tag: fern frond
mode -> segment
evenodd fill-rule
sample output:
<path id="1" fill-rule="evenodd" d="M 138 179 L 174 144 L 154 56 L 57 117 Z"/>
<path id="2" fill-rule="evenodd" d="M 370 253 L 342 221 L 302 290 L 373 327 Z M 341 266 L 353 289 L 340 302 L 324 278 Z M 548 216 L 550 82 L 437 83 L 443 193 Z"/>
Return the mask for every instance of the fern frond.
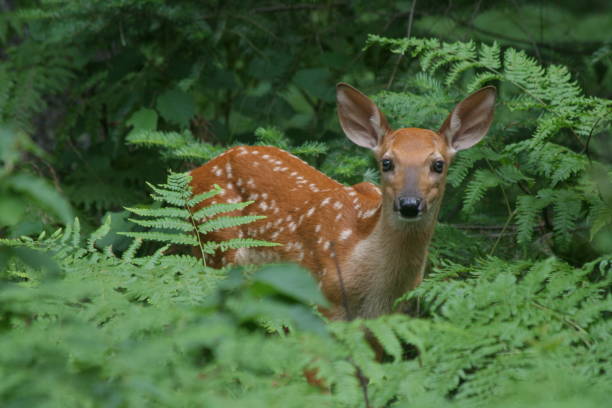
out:
<path id="1" fill-rule="evenodd" d="M 469 213 L 474 211 L 476 205 L 483 197 L 486 191 L 499 185 L 500 184 L 500 180 L 494 173 L 489 170 L 483 169 L 478 169 L 475 173 L 472 179 L 467 185 L 463 203 L 463 208 L 465 212 Z"/>
<path id="2" fill-rule="evenodd" d="M 194 196 L 186 202 L 187 206 L 192 207 L 196 206 L 198 204 L 219 194 L 223 191 L 222 188 L 215 184 L 211 190 L 198 194 L 194 195 Z"/>
<path id="3" fill-rule="evenodd" d="M 169 229 L 188 232 L 193 230 L 193 225 L 189 222 L 182 219 L 172 218 L 163 218 L 159 217 L 152 220 L 139 219 L 129 218 L 128 220 L 131 222 L 144 227 L 150 228 Z"/>
<path id="4" fill-rule="evenodd" d="M 234 227 L 254 222 L 258 220 L 265 219 L 267 216 L 253 215 L 249 215 L 247 216 L 221 216 L 204 222 L 198 226 L 198 231 L 203 234 L 207 234 L 213 231 L 228 228 Z"/>
<path id="5" fill-rule="evenodd" d="M 555 236 L 557 240 L 563 247 L 567 247 L 572 237 L 572 233 L 576 225 L 577 220 L 581 214 L 581 198 L 575 191 L 569 190 L 558 190 L 555 194 L 555 198 L 553 202 L 553 217 Z"/>
<path id="6" fill-rule="evenodd" d="M 104 220 L 101 226 L 90 235 L 87 241 L 87 248 L 90 252 L 94 252 L 95 250 L 94 246 L 97 241 L 103 238 L 110 232 L 111 224 L 111 217 L 107 216 Z M 40 236 L 38 240 L 42 240 Z"/>
<path id="7" fill-rule="evenodd" d="M 201 220 L 220 214 L 234 211 L 241 210 L 255 202 L 253 201 L 245 201 L 247 202 L 227 203 L 222 203 L 212 204 L 197 211 L 193 215 L 194 219 Z"/>
<path id="8" fill-rule="evenodd" d="M 126 210 L 131 212 L 137 215 L 148 217 L 164 217 L 187 218 L 189 215 L 189 211 L 185 209 L 181 208 L 163 207 L 165 208 L 143 208 L 125 207 Z"/>
<path id="9" fill-rule="evenodd" d="M 524 195 L 517 197 L 517 203 L 516 207 L 517 215 L 517 224 L 518 230 L 517 241 L 522 244 L 525 244 L 530 242 L 532 238 L 534 229 L 537 225 L 538 215 L 542 208 L 540 201 L 536 197 Z"/>
<path id="10" fill-rule="evenodd" d="M 180 245 L 198 246 L 198 241 L 194 236 L 188 235 L 183 235 L 172 233 L 166 233 L 155 231 L 149 231 L 145 232 L 119 232 L 119 234 L 125 236 L 143 240 L 155 241 Z"/>

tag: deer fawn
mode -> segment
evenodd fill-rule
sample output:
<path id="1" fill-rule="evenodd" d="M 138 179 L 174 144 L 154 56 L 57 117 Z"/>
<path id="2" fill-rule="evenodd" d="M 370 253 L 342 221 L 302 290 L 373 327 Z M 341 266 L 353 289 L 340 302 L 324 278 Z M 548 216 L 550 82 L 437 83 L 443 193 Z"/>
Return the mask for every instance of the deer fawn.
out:
<path id="1" fill-rule="evenodd" d="M 324 312 L 332 319 L 369 318 L 391 312 L 395 299 L 420 284 L 426 263 L 428 248 L 434 230 L 444 191 L 448 167 L 457 151 L 469 148 L 479 142 L 486 134 L 492 121 L 495 101 L 495 87 L 488 86 L 470 95 L 454 108 L 438 132 L 416 128 L 391 130 L 384 115 L 370 99 L 348 84 L 340 83 L 337 87 L 338 116 L 345 134 L 353 143 L 372 150 L 380 166 L 381 187 L 365 182 L 350 186 L 340 184 L 289 153 L 274 147 L 262 146 L 239 146 L 231 149 L 191 172 L 193 193 L 205 192 L 218 183 L 224 192 L 201 204 L 255 200 L 239 214 L 237 210 L 228 215 L 264 214 L 268 217 L 251 224 L 215 231 L 202 238 L 215 241 L 239 237 L 249 237 L 281 243 L 279 247 L 240 249 L 216 254 L 210 261 L 210 266 L 219 267 L 228 263 L 247 264 L 281 261 L 291 261 L 301 264 L 314 274 L 323 293 L 333 306 Z"/>

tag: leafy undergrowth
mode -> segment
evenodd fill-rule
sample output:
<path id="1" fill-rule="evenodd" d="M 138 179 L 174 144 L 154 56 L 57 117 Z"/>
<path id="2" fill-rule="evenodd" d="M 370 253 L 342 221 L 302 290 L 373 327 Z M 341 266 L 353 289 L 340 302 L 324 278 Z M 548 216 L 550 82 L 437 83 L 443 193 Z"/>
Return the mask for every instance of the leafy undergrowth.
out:
<path id="1" fill-rule="evenodd" d="M 207 267 L 193 256 L 156 254 L 146 257 L 135 256 L 136 243 L 119 258 L 110 248 L 98 249 L 96 245 L 109 231 L 109 221 L 85 240 L 81 236 L 77 223 L 65 231 L 36 239 L 4 240 L 0 243 L 16 251 L 25 250 L 38 257 L 40 267 L 27 266 L 18 256 L 9 261 L 0 283 L 0 396 L 4 406 L 296 406 L 362 407 L 369 406 L 480 406 L 603 407 L 612 386 L 609 371 L 612 349 L 609 318 L 612 258 L 602 258 L 576 269 L 556 259 L 510 262 L 491 257 L 469 267 L 453 264 L 437 267 L 411 297 L 420 297 L 422 316 L 389 315 L 376 320 L 326 323 L 310 307 L 322 301 L 316 285 L 305 271 L 293 265 L 267 266 L 247 275 L 238 269 L 218 271 Z M 364 324 L 376 336 L 388 355 L 379 363 L 363 337 Z M 308 384 L 302 371 L 316 367 L 329 392 Z M 357 368 L 370 380 L 366 383 L 354 376 Z"/>

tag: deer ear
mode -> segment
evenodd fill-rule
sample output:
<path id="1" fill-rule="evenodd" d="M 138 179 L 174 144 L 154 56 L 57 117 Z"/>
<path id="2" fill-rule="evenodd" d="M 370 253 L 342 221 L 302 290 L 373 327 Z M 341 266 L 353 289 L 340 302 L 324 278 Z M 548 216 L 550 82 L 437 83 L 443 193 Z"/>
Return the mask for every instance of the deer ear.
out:
<path id="1" fill-rule="evenodd" d="M 463 150 L 471 147 L 479 142 L 486 134 L 491 124 L 493 116 L 496 94 L 496 88 L 492 86 L 487 86 L 471 94 L 456 106 L 444 122 L 439 131 L 441 135 L 445 136 L 450 147 L 455 151 Z"/>
<path id="2" fill-rule="evenodd" d="M 337 103 L 339 120 L 345 134 L 354 143 L 365 148 L 375 149 L 381 142 L 386 133 L 391 130 L 384 115 L 378 108 L 369 98 L 359 91 L 346 83 L 339 83 L 336 88 Z"/>

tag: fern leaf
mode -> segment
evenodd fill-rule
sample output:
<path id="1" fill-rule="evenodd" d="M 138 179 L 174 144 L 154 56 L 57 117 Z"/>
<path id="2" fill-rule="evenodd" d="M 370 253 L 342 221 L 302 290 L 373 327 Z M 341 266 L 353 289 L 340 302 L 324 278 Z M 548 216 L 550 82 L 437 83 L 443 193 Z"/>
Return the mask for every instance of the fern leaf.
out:
<path id="1" fill-rule="evenodd" d="M 122 235 L 138 239 L 145 240 L 159 241 L 159 242 L 183 245 L 198 246 L 198 241 L 194 236 L 160 232 L 154 231 L 148 231 L 144 232 L 119 232 L 120 235 Z"/>
<path id="2" fill-rule="evenodd" d="M 581 209 L 581 198 L 576 192 L 569 190 L 560 190 L 555 193 L 555 198 L 553 202 L 553 226 L 556 240 L 565 248 L 571 240 L 573 229 L 575 228 L 577 219 L 580 215 Z"/>
<path id="3" fill-rule="evenodd" d="M 143 208 L 123 207 L 127 210 L 137 215 L 148 217 L 173 217 L 185 219 L 188 218 L 190 214 L 188 210 L 181 208 L 174 208 L 170 207 L 160 208 Z"/>
<path id="4" fill-rule="evenodd" d="M 209 206 L 203 208 L 197 211 L 193 215 L 194 219 L 199 220 L 210 217 L 220 214 L 244 209 L 246 207 L 255 201 L 245 201 L 247 202 L 229 203 L 223 203 L 213 204 Z"/>
<path id="5" fill-rule="evenodd" d="M 522 244 L 525 244 L 530 242 L 532 238 L 534 229 L 537 225 L 538 215 L 542 208 L 536 197 L 523 195 L 517 198 L 517 207 L 516 205 L 517 216 L 516 221 L 518 229 L 517 241 Z"/>
<path id="6" fill-rule="evenodd" d="M 500 184 L 500 180 L 494 173 L 489 170 L 484 169 L 480 169 L 475 172 L 473 179 L 467 185 L 463 203 L 463 208 L 465 212 L 470 213 L 474 211 L 476 205 L 483 197 L 486 191 Z"/>
<path id="7" fill-rule="evenodd" d="M 499 45 L 496 41 L 491 45 L 481 44 L 479 51 L 479 58 L 478 60 L 481 65 L 490 70 L 497 70 L 501 68 L 500 49 Z"/>
<path id="8" fill-rule="evenodd" d="M 189 232 L 194 230 L 193 226 L 190 222 L 180 219 L 163 217 L 159 217 L 152 220 L 135 219 L 131 218 L 128 220 L 136 224 L 150 228 L 170 229 Z"/>
<path id="9" fill-rule="evenodd" d="M 211 190 L 195 195 L 190 199 L 187 202 L 187 206 L 192 207 L 196 206 L 196 205 L 201 203 L 206 200 L 211 198 L 219 194 L 224 190 L 216 184 L 215 184 Z"/>
<path id="10" fill-rule="evenodd" d="M 123 254 L 121 259 L 125 263 L 131 263 L 133 260 L 135 256 L 136 252 L 141 246 L 143 242 L 144 241 L 140 238 L 135 238 Z"/>
<path id="11" fill-rule="evenodd" d="M 213 231 L 228 228 L 234 227 L 254 222 L 261 219 L 265 219 L 267 216 L 251 215 L 246 216 L 221 216 L 207 221 L 203 223 L 198 226 L 198 231 L 203 234 L 207 234 Z"/>
<path id="12" fill-rule="evenodd" d="M 111 216 L 107 216 L 104 220 L 103 224 L 95 231 L 91 234 L 87 241 L 87 250 L 94 253 L 95 249 L 94 246 L 96 241 L 100 240 L 108 234 L 110 230 L 111 226 Z"/>

